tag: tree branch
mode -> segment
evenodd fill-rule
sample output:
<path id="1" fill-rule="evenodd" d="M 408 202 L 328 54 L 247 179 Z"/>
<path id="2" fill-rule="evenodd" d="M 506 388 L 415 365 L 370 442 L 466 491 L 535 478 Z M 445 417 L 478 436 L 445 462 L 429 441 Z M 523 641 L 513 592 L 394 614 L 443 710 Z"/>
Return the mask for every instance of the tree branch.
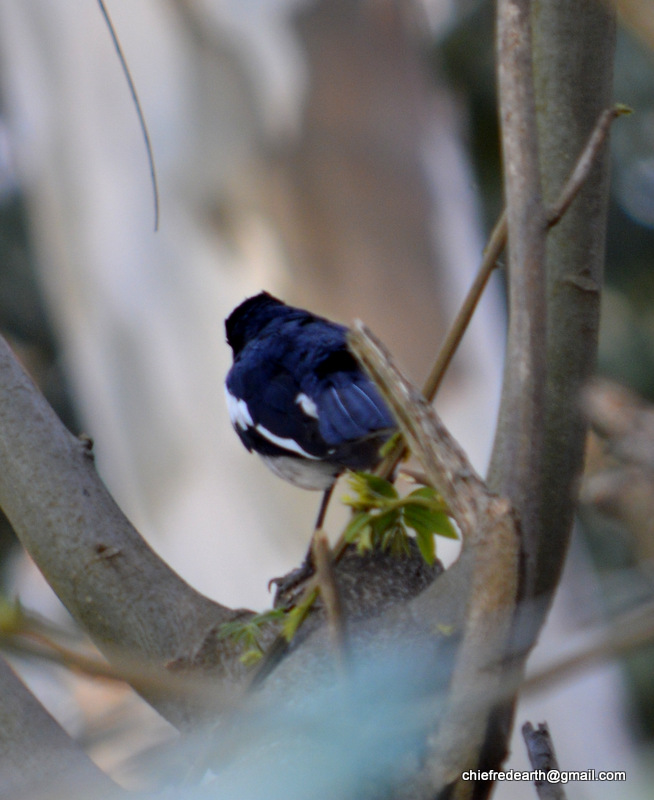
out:
<path id="1" fill-rule="evenodd" d="M 535 730 L 529 721 L 522 726 L 522 732 L 531 764 L 534 770 L 538 770 L 546 773 L 552 769 L 558 770 L 559 768 L 547 723 L 540 723 Z M 546 780 L 535 780 L 535 786 L 540 800 L 565 800 L 566 796 L 561 783 L 554 783 Z"/>
<path id="2" fill-rule="evenodd" d="M 498 0 L 498 50 L 509 229 L 509 329 L 503 397 L 489 481 L 514 501 L 522 522 L 524 577 L 513 633 L 514 668 L 517 673 L 539 633 L 562 569 L 570 533 L 586 428 L 580 410 L 579 393 L 593 371 L 596 351 L 607 195 L 606 157 L 596 165 L 576 200 L 552 233 L 543 252 L 542 225 L 541 174 L 547 203 L 556 210 L 554 201 L 602 110 L 610 104 L 614 22 L 611 12 L 593 0 L 577 0 L 564 4 L 531 4 L 527 1 Z M 513 715 L 512 702 L 507 702 L 491 720 L 483 760 L 484 768 L 499 768 L 504 758 Z M 525 315 L 538 321 L 534 327 L 524 323 Z M 547 325 L 543 319 L 543 297 L 546 301 Z M 529 43 L 531 30 L 533 34 L 533 53 Z M 532 87 L 532 65 L 537 102 Z M 534 211 L 536 222 L 526 218 Z"/>
<path id="3" fill-rule="evenodd" d="M 233 617 L 237 613 L 207 599 L 191 588 L 155 554 L 121 512 L 96 473 L 88 445 L 69 434 L 18 363 L 5 341 L 0 339 L 0 503 L 20 539 L 70 613 L 112 661 L 120 660 L 120 654 L 129 654 L 129 659 L 155 662 L 162 666 L 167 662 L 193 653 L 200 647 L 210 628 Z M 146 698 L 177 725 L 186 722 L 187 710 L 170 693 L 151 693 Z M 225 675 L 236 677 L 243 669 L 227 641 L 218 667 Z"/>
<path id="4" fill-rule="evenodd" d="M 521 520 L 526 584 L 533 584 L 541 504 L 538 488 L 541 484 L 543 444 L 543 419 L 545 407 L 546 347 L 546 319 L 544 262 L 547 225 L 545 206 L 542 198 L 535 102 L 532 74 L 531 0 L 498 0 L 497 39 L 498 72 L 508 233 L 509 326 L 501 409 L 489 476 L 490 485 L 513 502 Z"/>
<path id="5" fill-rule="evenodd" d="M 539 523 L 532 596 L 540 599 L 540 614 L 545 614 L 562 569 L 576 504 L 577 486 L 582 466 L 586 427 L 579 397 L 595 369 L 608 197 L 608 147 L 598 154 L 587 181 L 559 224 L 550 233 L 547 243 L 548 365 L 543 484 L 540 488 L 542 517 Z M 534 7 L 534 70 L 538 103 L 538 129 L 542 166 L 543 190 L 548 203 L 553 203 L 600 114 L 612 101 L 613 54 L 615 46 L 615 15 L 608 5 L 590 0 L 576 0 L 563 4 L 538 3 Z"/>
<path id="6" fill-rule="evenodd" d="M 4 660 L 0 656 L 0 800 L 14 800 L 20 797 L 62 797 L 85 800 L 89 797 L 100 797 L 108 800 L 128 797 L 126 793 L 115 784 L 98 768 L 40 704 L 18 678 Z"/>
<path id="7" fill-rule="evenodd" d="M 401 376 L 381 344 L 358 322 L 348 338 L 350 347 L 370 374 L 395 415 L 412 452 L 419 460 L 430 483 L 439 490 L 461 531 L 463 550 L 459 560 L 411 604 L 413 617 L 425 621 L 433 638 L 456 642 L 450 684 L 442 713 L 433 722 L 435 730 L 430 738 L 423 771 L 417 778 L 412 797 L 433 798 L 450 783 L 456 783 L 455 796 L 463 798 L 473 791 L 474 783 L 460 781 L 461 772 L 476 765 L 485 734 L 483 723 L 502 691 L 503 667 L 511 621 L 515 612 L 519 570 L 517 526 L 510 503 L 490 492 L 424 397 Z M 444 670 L 444 664 L 436 663 L 433 669 Z"/>
<path id="8" fill-rule="evenodd" d="M 559 682 L 569 680 L 578 673 L 591 669 L 605 662 L 618 659 L 654 642 L 654 603 L 648 602 L 632 610 L 620 615 L 595 632 L 591 640 L 572 652 L 556 660 L 527 677 L 522 686 L 523 693 L 543 692 Z"/>

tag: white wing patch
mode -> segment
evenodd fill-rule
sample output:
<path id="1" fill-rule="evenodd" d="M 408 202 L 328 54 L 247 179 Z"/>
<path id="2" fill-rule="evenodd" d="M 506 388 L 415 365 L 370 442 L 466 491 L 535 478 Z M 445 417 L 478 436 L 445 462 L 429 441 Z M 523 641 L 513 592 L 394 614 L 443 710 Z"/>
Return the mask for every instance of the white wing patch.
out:
<path id="1" fill-rule="evenodd" d="M 309 454 L 293 439 L 277 436 L 258 423 L 255 425 L 245 401 L 234 396 L 225 387 L 225 393 L 230 419 L 233 426 L 245 430 L 252 427 L 262 436 L 272 443 L 288 451 L 307 459 L 319 461 L 320 457 Z M 305 395 L 297 395 L 307 400 L 310 409 L 312 404 L 315 409 L 315 404 Z M 310 413 L 302 406 L 306 414 Z M 301 404 L 303 400 L 296 400 Z"/>
<path id="2" fill-rule="evenodd" d="M 260 424 L 256 424 L 255 428 L 259 434 L 271 442 L 288 451 L 296 453 L 305 458 L 315 460 L 320 460 L 319 456 L 314 456 L 303 450 L 295 440 L 278 436 L 272 433 Z"/>
<path id="3" fill-rule="evenodd" d="M 295 401 L 306 415 L 313 418 L 318 419 L 318 413 L 316 404 L 309 396 L 304 393 L 300 393 L 296 396 Z"/>
<path id="4" fill-rule="evenodd" d="M 233 426 L 245 430 L 249 427 L 253 427 L 253 421 L 247 405 L 245 401 L 237 398 L 230 393 L 225 386 L 225 393 L 230 420 Z"/>

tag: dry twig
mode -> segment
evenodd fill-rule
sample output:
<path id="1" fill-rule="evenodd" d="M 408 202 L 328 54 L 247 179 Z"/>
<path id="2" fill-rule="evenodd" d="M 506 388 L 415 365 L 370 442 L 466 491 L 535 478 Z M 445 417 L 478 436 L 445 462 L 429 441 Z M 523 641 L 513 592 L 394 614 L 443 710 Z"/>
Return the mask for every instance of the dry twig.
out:
<path id="1" fill-rule="evenodd" d="M 543 771 L 547 777 L 548 771 L 559 769 L 547 723 L 540 723 L 536 731 L 529 721 L 522 726 L 522 731 L 531 764 L 534 770 Z M 565 800 L 566 796 L 561 783 L 550 782 L 546 776 L 544 780 L 536 779 L 535 785 L 540 800 Z"/>

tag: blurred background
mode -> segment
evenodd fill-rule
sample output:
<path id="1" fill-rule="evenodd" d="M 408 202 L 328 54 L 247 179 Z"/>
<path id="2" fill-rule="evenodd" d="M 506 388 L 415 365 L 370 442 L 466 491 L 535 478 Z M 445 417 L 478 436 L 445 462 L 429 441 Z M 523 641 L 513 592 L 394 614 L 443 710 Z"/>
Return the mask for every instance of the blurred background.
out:
<path id="1" fill-rule="evenodd" d="M 231 360 L 222 321 L 242 299 L 263 290 L 345 323 L 360 317 L 384 340 L 410 378 L 421 383 L 477 269 L 486 238 L 502 206 L 493 55 L 493 3 L 477 0 L 166 0 L 105 0 L 139 94 L 151 138 L 159 183 L 160 219 L 157 233 L 145 149 L 132 99 L 99 7 L 93 0 L 0 0 L 0 328 L 71 431 L 92 435 L 99 472 L 124 511 L 167 562 L 196 588 L 226 605 L 262 609 L 271 603 L 266 582 L 297 565 L 306 547 L 320 496 L 283 484 L 243 449 L 228 422 L 222 384 Z M 613 177 L 599 371 L 654 402 L 654 8 L 634 0 L 623 4 L 614 96 L 638 112 L 616 124 L 612 135 Z M 516 722 L 548 720 L 563 769 L 627 769 L 629 784 L 575 784 L 570 797 L 641 797 L 654 733 L 652 655 L 642 650 L 622 663 L 605 664 L 525 699 Z M 652 595 L 650 530 L 616 503 L 601 502 L 590 486 L 562 588 L 532 668 L 580 645 L 603 620 Z M 40 665 L 16 663 L 39 696 L 101 763 L 129 781 L 125 755 L 138 749 L 125 730 L 144 744 L 171 735 L 151 711 L 127 691 L 108 690 Z M 486 467 L 497 413 L 505 322 L 502 275 L 494 278 L 437 400 L 437 408 L 480 471 Z M 0 539 L 3 592 L 61 622 L 67 618 L 5 525 Z M 623 469 L 608 456 L 611 442 L 593 440 L 593 475 Z M 527 768 L 522 743 L 516 739 L 509 767 Z M 525 796 L 521 785 L 502 784 L 497 797 Z M 332 510 L 327 527 L 337 535 L 340 511 Z"/>

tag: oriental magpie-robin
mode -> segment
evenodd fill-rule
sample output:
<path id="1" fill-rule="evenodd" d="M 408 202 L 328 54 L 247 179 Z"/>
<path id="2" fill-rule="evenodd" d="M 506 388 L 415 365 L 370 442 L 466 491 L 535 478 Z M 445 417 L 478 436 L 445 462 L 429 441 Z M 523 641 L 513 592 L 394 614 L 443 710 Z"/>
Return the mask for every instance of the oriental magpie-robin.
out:
<path id="1" fill-rule="evenodd" d="M 281 477 L 302 488 L 329 491 L 338 476 L 347 468 L 358 470 L 372 469 L 380 460 L 379 448 L 395 431 L 396 423 L 373 383 L 363 371 L 347 347 L 345 327 L 303 310 L 287 305 L 263 291 L 239 305 L 225 321 L 227 341 L 233 351 L 234 363 L 226 378 L 226 395 L 231 422 L 246 448 L 259 454 L 269 468 Z"/>

